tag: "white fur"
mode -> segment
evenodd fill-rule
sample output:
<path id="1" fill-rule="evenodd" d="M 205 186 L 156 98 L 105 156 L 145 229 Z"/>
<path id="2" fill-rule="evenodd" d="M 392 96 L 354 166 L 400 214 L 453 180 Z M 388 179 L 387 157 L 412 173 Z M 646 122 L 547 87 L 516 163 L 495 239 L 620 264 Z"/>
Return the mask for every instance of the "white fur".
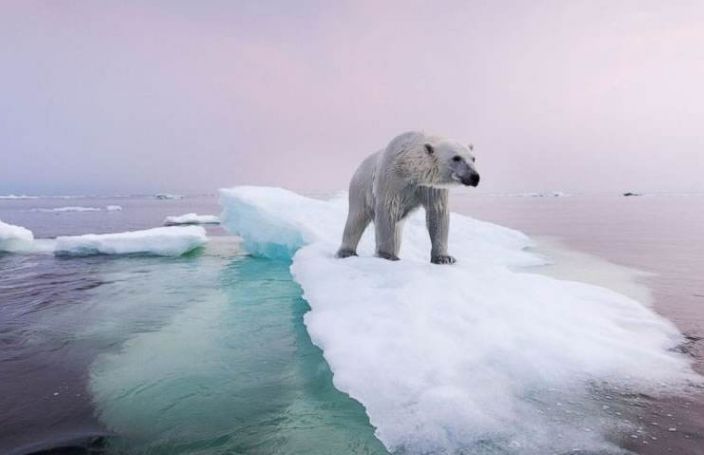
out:
<path id="1" fill-rule="evenodd" d="M 389 259 L 397 259 L 401 238 L 401 221 L 416 208 L 423 206 L 426 210 L 428 227 L 432 241 L 431 259 L 435 262 L 455 262 L 447 253 L 447 234 L 449 223 L 447 200 L 447 187 L 459 185 L 460 179 L 459 172 L 476 174 L 473 156 L 469 147 L 458 142 L 420 132 L 408 132 L 395 137 L 385 149 L 369 156 L 362 163 L 351 180 L 349 192 L 349 211 L 342 244 L 337 254 L 342 257 L 356 254 L 357 243 L 370 221 L 375 221 L 377 255 Z"/>

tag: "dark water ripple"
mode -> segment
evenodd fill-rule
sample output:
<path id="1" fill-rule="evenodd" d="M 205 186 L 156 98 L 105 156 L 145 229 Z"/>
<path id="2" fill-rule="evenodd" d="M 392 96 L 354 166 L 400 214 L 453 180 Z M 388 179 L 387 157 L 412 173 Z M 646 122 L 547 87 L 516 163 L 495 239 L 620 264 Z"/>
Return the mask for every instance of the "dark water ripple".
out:
<path id="1" fill-rule="evenodd" d="M 109 434 L 93 416 L 92 404 L 88 393 L 85 371 L 95 354 L 94 349 L 71 346 L 69 340 L 60 336 L 50 336 L 41 328 L 40 315 L 46 309 L 77 304 L 82 287 L 100 280 L 85 272 L 85 263 L 62 264 L 59 268 L 52 256 L 1 255 L 0 260 L 0 358 L 0 429 L 0 453 L 29 453 L 51 447 L 72 447 L 75 454 L 77 447 L 89 447 L 95 439 Z"/>

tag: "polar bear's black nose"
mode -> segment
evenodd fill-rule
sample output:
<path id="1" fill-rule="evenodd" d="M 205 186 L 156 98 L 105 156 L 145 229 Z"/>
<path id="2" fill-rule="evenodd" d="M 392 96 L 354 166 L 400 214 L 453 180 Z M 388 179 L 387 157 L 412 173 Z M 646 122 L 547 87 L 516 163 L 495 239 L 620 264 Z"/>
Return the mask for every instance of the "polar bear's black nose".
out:
<path id="1" fill-rule="evenodd" d="M 474 173 L 471 178 L 471 181 L 470 185 L 476 187 L 477 187 L 480 181 L 480 176 L 478 173 Z"/>
<path id="2" fill-rule="evenodd" d="M 462 184 L 475 187 L 478 186 L 480 180 L 480 176 L 477 172 L 472 172 L 472 173 L 466 176 L 461 179 Z"/>

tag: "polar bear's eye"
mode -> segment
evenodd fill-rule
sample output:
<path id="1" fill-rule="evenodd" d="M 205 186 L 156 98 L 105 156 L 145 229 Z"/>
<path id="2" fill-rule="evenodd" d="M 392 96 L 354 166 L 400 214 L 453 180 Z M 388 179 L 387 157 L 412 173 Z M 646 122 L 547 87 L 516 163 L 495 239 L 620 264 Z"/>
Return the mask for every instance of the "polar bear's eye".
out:
<path id="1" fill-rule="evenodd" d="M 473 163 L 476 162 L 476 157 L 472 157 L 472 161 Z"/>
<path id="2" fill-rule="evenodd" d="M 458 162 L 462 160 L 463 159 L 459 156 L 454 156 L 452 159 L 453 161 Z"/>

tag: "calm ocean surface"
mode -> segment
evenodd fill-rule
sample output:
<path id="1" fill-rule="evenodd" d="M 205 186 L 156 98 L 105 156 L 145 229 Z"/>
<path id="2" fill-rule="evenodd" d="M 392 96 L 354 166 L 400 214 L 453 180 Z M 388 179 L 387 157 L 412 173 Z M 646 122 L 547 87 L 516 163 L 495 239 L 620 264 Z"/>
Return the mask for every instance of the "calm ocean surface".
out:
<path id="1" fill-rule="evenodd" d="M 58 447 L 74 447 L 69 453 L 326 453 L 386 453 L 360 404 L 333 388 L 331 373 L 319 349 L 312 345 L 301 320 L 308 307 L 288 270 L 289 262 L 245 257 L 238 252 L 237 242 L 218 227 L 207 227 L 211 241 L 202 252 L 178 258 L 96 256 L 63 259 L 44 254 L 0 254 L 0 453 L 31 453 Z M 704 304 L 704 195 L 651 195 L 629 198 L 612 195 L 539 198 L 457 194 L 453 199 L 454 210 L 521 230 L 531 235 L 560 238 L 570 247 L 650 273 L 641 280 L 652 290 L 654 309 L 672 320 L 692 340 L 685 348 L 695 358 L 697 371 L 704 373 Z M 216 196 L 200 196 L 174 200 L 157 200 L 152 197 L 0 200 L 0 220 L 30 228 L 38 238 L 89 233 L 106 233 L 160 226 L 165 216 L 187 213 L 219 214 Z M 704 454 L 704 407 L 700 399 L 638 397 L 624 413 L 634 422 L 648 426 L 648 438 L 618 438 L 622 447 L 640 453 Z M 67 212 L 37 211 L 66 206 L 96 207 L 101 211 Z M 104 211 L 107 205 L 121 205 L 122 211 Z"/>

